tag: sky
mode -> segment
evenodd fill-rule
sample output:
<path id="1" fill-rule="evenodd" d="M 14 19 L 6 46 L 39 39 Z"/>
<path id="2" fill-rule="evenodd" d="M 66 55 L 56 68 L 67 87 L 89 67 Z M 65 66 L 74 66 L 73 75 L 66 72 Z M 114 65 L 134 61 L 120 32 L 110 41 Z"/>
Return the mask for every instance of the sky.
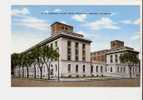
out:
<path id="1" fill-rule="evenodd" d="M 50 36 L 50 25 L 56 21 L 60 22 L 74 26 L 74 32 L 76 32 L 80 34 L 83 34 L 85 38 L 92 40 L 91 47 L 91 51 L 96 51 L 104 49 L 109 49 L 110 47 L 110 41 L 115 40 L 119 40 L 124 41 L 126 46 L 132 47 L 136 50 L 140 51 L 140 36 L 141 32 L 140 31 L 140 19 L 140 10 L 139 6 L 52 6 L 44 5 L 38 6 L 32 5 L 34 6 L 13 5 L 11 8 L 11 24 L 12 48 L 11 53 L 17 52 L 15 53 L 21 52 L 25 50 Z"/>

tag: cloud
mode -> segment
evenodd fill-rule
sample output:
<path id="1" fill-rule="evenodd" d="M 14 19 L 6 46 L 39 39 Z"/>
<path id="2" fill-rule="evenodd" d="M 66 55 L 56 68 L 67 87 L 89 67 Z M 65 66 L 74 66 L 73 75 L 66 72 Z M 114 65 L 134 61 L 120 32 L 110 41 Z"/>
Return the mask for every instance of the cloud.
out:
<path id="1" fill-rule="evenodd" d="M 48 21 L 44 20 L 34 17 L 28 16 L 23 17 L 22 19 L 18 19 L 20 20 L 15 24 L 22 26 L 34 29 L 39 30 L 44 30 L 42 31 L 49 30 L 50 30 L 50 25 L 46 22 Z"/>
<path id="2" fill-rule="evenodd" d="M 59 9 L 56 9 L 52 12 L 61 12 L 63 10 Z"/>
<path id="3" fill-rule="evenodd" d="M 35 34 L 30 32 L 30 33 L 25 32 L 27 33 L 23 32 L 13 32 L 12 35 L 12 50 L 11 51 L 12 53 L 17 52 L 18 53 L 23 51 L 31 47 L 32 46 L 33 46 L 38 43 L 44 39 L 46 38 L 41 35 L 35 35 Z"/>
<path id="4" fill-rule="evenodd" d="M 139 18 L 135 20 L 125 20 L 121 21 L 121 23 L 126 24 L 132 24 L 139 25 L 141 21 Z"/>
<path id="5" fill-rule="evenodd" d="M 114 22 L 109 18 L 105 17 L 103 17 L 99 20 L 97 20 L 86 24 L 85 26 L 87 26 L 93 30 L 107 29 L 111 29 L 115 30 L 120 29 L 120 27 L 116 25 L 118 24 Z"/>
<path id="6" fill-rule="evenodd" d="M 83 35 L 85 35 L 85 32 L 81 31 L 77 31 L 76 33 Z"/>
<path id="7" fill-rule="evenodd" d="M 13 9 L 11 13 L 12 16 L 20 16 L 29 15 L 30 13 L 30 12 L 27 8 L 23 8 L 21 9 Z"/>
<path id="8" fill-rule="evenodd" d="M 141 23 L 139 22 L 143 22 L 139 19 L 137 19 L 134 21 L 134 25 L 135 24 L 139 25 Z"/>
<path id="9" fill-rule="evenodd" d="M 87 17 L 87 15 L 85 14 L 79 14 L 81 15 L 76 15 L 72 16 L 72 20 L 73 19 L 80 22 L 84 22 Z"/>
<path id="10" fill-rule="evenodd" d="M 117 14 L 113 12 L 112 14 L 111 12 L 111 16 L 115 16 Z"/>
<path id="11" fill-rule="evenodd" d="M 68 23 L 64 21 L 60 21 L 61 23 L 66 24 Z"/>
<path id="12" fill-rule="evenodd" d="M 130 37 L 130 40 L 133 41 L 140 39 L 141 32 L 140 34 L 140 32 L 136 32 L 134 36 Z"/>
<path id="13" fill-rule="evenodd" d="M 44 13 L 48 14 L 50 12 L 47 10 L 45 10 Z"/>

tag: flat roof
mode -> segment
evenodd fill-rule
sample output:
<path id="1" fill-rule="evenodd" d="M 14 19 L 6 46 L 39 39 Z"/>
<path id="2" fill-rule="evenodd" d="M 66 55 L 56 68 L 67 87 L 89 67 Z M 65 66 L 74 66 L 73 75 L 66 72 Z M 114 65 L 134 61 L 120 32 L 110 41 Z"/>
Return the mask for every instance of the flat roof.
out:
<path id="1" fill-rule="evenodd" d="M 66 24 L 59 22 L 55 22 L 49 26 L 52 26 L 56 24 L 59 24 L 68 26 L 72 28 L 73 28 L 73 26 Z"/>
<path id="2" fill-rule="evenodd" d="M 79 37 L 73 36 L 69 34 L 64 33 L 66 34 L 60 33 L 54 36 L 52 36 L 38 43 L 30 48 L 29 48 L 23 52 L 21 53 L 25 53 L 28 52 L 34 48 L 40 46 L 42 46 L 48 43 L 57 39 L 61 37 L 71 39 L 77 40 L 89 43 L 93 42 L 92 41 L 88 39 L 82 38 L 84 37 Z"/>

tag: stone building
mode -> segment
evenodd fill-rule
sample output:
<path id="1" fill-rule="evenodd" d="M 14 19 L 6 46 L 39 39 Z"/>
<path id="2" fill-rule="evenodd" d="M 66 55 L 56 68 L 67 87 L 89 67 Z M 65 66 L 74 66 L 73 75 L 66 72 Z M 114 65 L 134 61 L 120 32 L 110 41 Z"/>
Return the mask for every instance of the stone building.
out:
<path id="1" fill-rule="evenodd" d="M 125 46 L 124 47 L 124 42 L 119 40 L 113 40 L 115 41 L 111 41 L 111 45 L 110 49 L 103 50 L 94 52 L 91 53 L 92 65 L 98 68 L 94 68 L 96 69 L 101 69 L 98 71 L 97 72 L 101 71 L 99 72 L 101 73 L 96 73 L 97 76 L 107 76 L 127 78 L 129 77 L 129 69 L 128 65 L 122 64 L 120 60 L 120 55 L 125 54 L 123 53 L 130 52 L 136 54 L 137 58 L 139 54 L 139 53 L 140 52 L 136 51 L 132 48 Z M 132 73 L 133 73 L 132 77 L 140 76 L 139 75 L 140 69 L 138 64 L 136 65 L 132 68 Z M 100 66 L 102 62 L 102 64 L 105 64 L 101 66 Z M 100 57 L 103 57 L 101 60 Z"/>
<path id="2" fill-rule="evenodd" d="M 58 59 L 58 61 L 53 61 L 51 62 L 50 71 L 50 77 L 53 79 L 57 79 L 58 77 L 62 78 L 66 77 L 70 78 L 75 77 L 82 77 L 80 78 L 89 77 L 100 76 L 119 77 L 121 78 L 128 77 L 128 67 L 120 63 L 119 56 L 125 51 L 133 52 L 137 54 L 138 56 L 138 52 L 131 48 L 127 47 L 124 46 L 124 42 L 122 41 L 116 40 L 111 42 L 111 49 L 103 50 L 96 52 L 90 53 L 90 48 L 91 40 L 87 39 L 82 35 L 78 33 L 74 32 L 74 27 L 70 25 L 65 24 L 58 22 L 56 22 L 51 25 L 51 36 L 23 52 L 29 52 L 38 45 L 42 46 L 45 45 L 50 46 L 57 50 L 59 50 L 58 51 L 60 55 Z M 47 68 L 44 64 L 44 66 L 42 69 L 43 75 L 42 73 L 42 78 L 43 78 L 47 79 L 48 75 Z M 17 66 L 16 67 L 14 72 L 17 77 L 19 76 L 19 71 L 21 75 L 22 73 L 22 69 Z M 29 73 L 30 77 L 34 77 L 34 67 L 33 65 L 29 67 Z M 39 78 L 40 76 L 40 71 L 38 67 L 38 65 L 36 65 L 36 77 Z M 135 72 L 134 76 L 136 77 L 136 76 L 139 72 L 139 71 L 137 67 L 135 67 L 134 72 Z M 24 69 L 25 76 L 26 78 L 27 71 L 25 66 Z"/>

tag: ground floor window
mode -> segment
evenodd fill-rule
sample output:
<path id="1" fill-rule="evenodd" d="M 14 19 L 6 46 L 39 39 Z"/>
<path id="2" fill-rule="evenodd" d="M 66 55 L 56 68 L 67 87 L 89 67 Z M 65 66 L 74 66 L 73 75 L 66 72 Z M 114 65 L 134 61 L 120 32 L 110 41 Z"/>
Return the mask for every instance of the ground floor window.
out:
<path id="1" fill-rule="evenodd" d="M 111 66 L 110 71 L 111 73 L 113 70 Z"/>
<path id="2" fill-rule="evenodd" d="M 119 72 L 119 67 L 117 67 L 117 72 Z"/>
<path id="3" fill-rule="evenodd" d="M 51 75 L 53 75 L 53 69 L 51 69 Z"/>
<path id="4" fill-rule="evenodd" d="M 83 65 L 83 73 L 85 73 L 85 65 Z"/>
<path id="5" fill-rule="evenodd" d="M 57 71 L 57 64 L 55 64 L 55 71 Z"/>
<path id="6" fill-rule="evenodd" d="M 78 72 L 78 65 L 76 65 L 76 72 Z"/>
<path id="7" fill-rule="evenodd" d="M 105 68 L 105 72 L 107 72 L 107 65 Z"/>
<path id="8" fill-rule="evenodd" d="M 68 72 L 71 72 L 71 64 L 68 64 Z"/>
<path id="9" fill-rule="evenodd" d="M 103 67 L 102 65 L 100 71 L 103 72 Z"/>
<path id="10" fill-rule="evenodd" d="M 93 66 L 91 64 L 91 73 L 93 73 Z"/>
<path id="11" fill-rule="evenodd" d="M 98 66 L 96 66 L 96 72 L 98 72 Z"/>

